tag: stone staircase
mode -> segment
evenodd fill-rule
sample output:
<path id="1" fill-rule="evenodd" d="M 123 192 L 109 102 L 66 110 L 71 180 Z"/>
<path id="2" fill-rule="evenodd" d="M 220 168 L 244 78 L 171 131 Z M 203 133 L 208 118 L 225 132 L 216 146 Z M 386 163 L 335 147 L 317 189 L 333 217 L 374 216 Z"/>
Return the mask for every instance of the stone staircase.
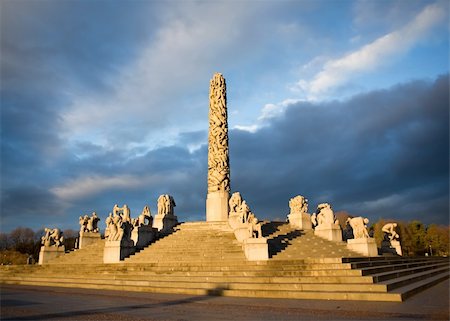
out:
<path id="1" fill-rule="evenodd" d="M 293 230 L 285 223 L 264 223 L 263 234 L 269 238 L 271 260 L 251 262 L 246 260 L 241 247 L 237 242 L 227 224 L 219 223 L 193 222 L 178 225 L 174 233 L 166 236 L 118 264 L 104 264 L 95 262 L 81 261 L 98 246 L 101 256 L 101 241 L 86 248 L 57 259 L 51 264 L 40 266 L 9 266 L 0 268 L 0 283 L 86 288 L 200 295 L 304 299 L 389 301 L 400 301 L 423 289 L 449 277 L 449 260 L 440 258 L 418 258 L 384 257 L 362 258 L 346 249 L 345 243 L 337 244 L 319 239 L 312 234 Z"/>
<path id="2" fill-rule="evenodd" d="M 304 258 L 325 258 L 360 257 L 361 255 L 347 249 L 346 242 L 332 242 L 315 236 L 313 231 L 300 231 L 293 228 L 288 224 L 283 222 L 263 222 L 262 227 L 263 236 L 268 238 L 269 248 L 269 255 L 272 259 L 281 260 Z"/>
<path id="3" fill-rule="evenodd" d="M 105 244 L 105 239 L 101 239 L 96 242 L 89 245 L 82 249 L 76 249 L 67 253 L 48 262 L 50 264 L 103 264 L 103 251 Z"/>
<path id="4" fill-rule="evenodd" d="M 125 259 L 125 263 L 131 264 L 138 263 L 167 262 L 208 262 L 237 261 L 246 262 L 245 256 L 241 246 L 237 241 L 227 223 L 217 223 L 194 222 L 190 223 L 184 223 L 176 226 L 175 233 L 170 234 L 158 240 L 143 250 Z"/>

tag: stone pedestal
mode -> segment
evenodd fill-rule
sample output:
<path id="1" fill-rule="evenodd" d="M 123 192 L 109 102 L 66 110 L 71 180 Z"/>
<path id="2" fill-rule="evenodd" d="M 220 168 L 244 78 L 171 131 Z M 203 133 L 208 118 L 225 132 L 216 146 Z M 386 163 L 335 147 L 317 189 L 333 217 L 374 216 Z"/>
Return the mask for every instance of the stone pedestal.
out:
<path id="1" fill-rule="evenodd" d="M 94 243 L 101 239 L 101 235 L 99 232 L 93 233 L 95 232 L 81 232 L 79 238 L 79 242 L 78 247 L 79 249 L 83 249 L 84 248 L 90 244 Z"/>
<path id="2" fill-rule="evenodd" d="M 402 256 L 402 250 L 400 242 L 395 240 L 392 240 L 390 243 L 392 248 L 394 248 L 396 252 L 397 255 Z"/>
<path id="3" fill-rule="evenodd" d="M 249 229 L 249 225 L 247 224 L 241 223 L 234 229 L 234 233 L 236 238 L 238 242 L 242 243 L 247 239 L 250 237 Z"/>
<path id="4" fill-rule="evenodd" d="M 299 230 L 311 230 L 312 228 L 311 218 L 310 214 L 304 213 L 292 213 L 288 215 L 288 218 L 290 226 L 295 228 Z"/>
<path id="5" fill-rule="evenodd" d="M 135 252 L 133 241 L 127 241 L 124 240 L 120 241 L 106 241 L 105 243 L 103 259 L 103 263 L 120 263 L 121 261 Z"/>
<path id="6" fill-rule="evenodd" d="M 267 240 L 266 238 L 249 238 L 245 240 L 243 245 L 246 258 L 250 261 L 255 261 L 268 260 L 269 258 L 269 252 Z"/>
<path id="7" fill-rule="evenodd" d="M 376 244 L 375 239 L 371 238 L 359 238 L 357 239 L 348 239 L 347 242 L 347 247 L 348 249 L 361 254 L 361 255 L 369 257 L 378 256 L 378 252 Z"/>
<path id="8" fill-rule="evenodd" d="M 230 214 L 230 216 L 228 218 L 228 223 L 231 228 L 232 229 L 234 230 L 236 228 L 241 224 L 242 224 L 240 215 L 237 213 L 232 213 L 234 214 Z"/>
<path id="9" fill-rule="evenodd" d="M 337 242 L 341 242 L 342 240 L 342 231 L 339 225 L 337 224 L 323 224 L 318 226 L 317 226 L 314 231 L 315 235 L 328 240 Z"/>
<path id="10" fill-rule="evenodd" d="M 149 225 L 145 226 L 142 226 L 134 228 L 131 234 L 131 238 L 135 245 L 136 250 L 137 249 L 141 249 L 145 247 L 155 240 L 158 230 Z"/>
<path id="11" fill-rule="evenodd" d="M 38 264 L 43 265 L 41 264 L 46 264 L 50 261 L 64 254 L 65 252 L 65 246 L 55 247 L 57 246 L 42 246 L 40 250 Z"/>
<path id="12" fill-rule="evenodd" d="M 206 222 L 215 222 L 226 221 L 228 220 L 229 204 L 228 205 L 229 197 L 229 193 L 227 192 L 217 191 L 219 192 L 208 193 L 206 203 Z"/>
<path id="13" fill-rule="evenodd" d="M 173 215 L 166 214 L 164 215 L 158 214 L 154 217 L 153 224 L 153 228 L 157 229 L 159 232 L 164 233 L 169 233 L 173 231 L 173 227 L 175 227 L 178 223 L 178 221 L 177 216 Z"/>
<path id="14" fill-rule="evenodd" d="M 383 240 L 381 243 L 381 254 L 388 253 L 396 255 L 402 256 L 402 251 L 401 247 L 400 242 L 395 240 L 391 241 L 387 240 Z"/>

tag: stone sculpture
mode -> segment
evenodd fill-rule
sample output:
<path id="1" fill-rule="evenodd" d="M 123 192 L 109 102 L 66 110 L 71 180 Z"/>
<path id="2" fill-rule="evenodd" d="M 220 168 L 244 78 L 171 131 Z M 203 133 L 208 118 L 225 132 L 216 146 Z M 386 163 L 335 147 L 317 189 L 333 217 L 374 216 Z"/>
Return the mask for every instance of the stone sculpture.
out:
<path id="1" fill-rule="evenodd" d="M 45 247 L 55 246 L 56 247 L 64 246 L 64 238 L 62 234 L 63 234 L 60 230 L 56 228 L 53 229 L 47 228 L 44 229 L 45 234 L 41 238 L 41 244 Z"/>
<path id="2" fill-rule="evenodd" d="M 173 231 L 173 227 L 178 224 L 177 218 L 174 213 L 174 209 L 176 205 L 173 197 L 167 194 L 163 194 L 158 197 L 157 204 L 157 214 L 153 221 L 153 227 L 157 229 L 160 233 L 170 233 Z"/>
<path id="3" fill-rule="evenodd" d="M 311 217 L 307 212 L 308 208 L 308 200 L 304 197 L 300 195 L 291 198 L 289 202 L 290 212 L 288 215 L 288 220 L 291 226 L 301 230 L 309 230 L 312 228 Z"/>
<path id="4" fill-rule="evenodd" d="M 252 212 L 249 212 L 248 216 L 247 217 L 247 222 L 249 226 L 249 238 L 262 238 L 262 229 L 261 224 Z"/>
<path id="5" fill-rule="evenodd" d="M 335 225 L 339 225 L 339 221 L 336 219 L 333 211 L 330 204 L 326 203 L 321 203 L 323 204 L 319 204 L 317 208 L 316 213 L 312 215 L 311 219 L 313 226 L 317 227 L 323 225 L 327 225 L 331 224 Z"/>
<path id="6" fill-rule="evenodd" d="M 127 205 L 120 207 L 116 204 L 115 204 L 112 211 L 106 220 L 108 234 L 106 240 L 103 255 L 103 263 L 118 263 L 126 257 L 132 254 L 135 250 L 133 241 L 131 238 L 131 233 L 133 229 L 133 225 L 131 223 L 130 210 Z"/>
<path id="7" fill-rule="evenodd" d="M 307 213 L 308 207 L 308 201 L 303 196 L 299 195 L 295 197 L 290 199 L 289 204 L 291 214 L 292 213 Z"/>
<path id="8" fill-rule="evenodd" d="M 38 264 L 45 264 L 57 257 L 64 254 L 65 252 L 64 239 L 63 232 L 56 228 L 53 229 L 49 228 L 44 228 L 44 234 L 41 238 L 41 244 L 42 244 L 39 255 L 39 259 Z"/>
<path id="9" fill-rule="evenodd" d="M 236 193 L 233 193 L 229 200 L 229 208 L 228 223 L 229 225 L 233 230 L 239 226 L 243 221 L 241 217 L 240 212 L 241 206 L 243 201 L 240 193 L 238 192 L 234 192 Z"/>
<path id="10" fill-rule="evenodd" d="M 176 205 L 174 200 L 173 197 L 167 194 L 162 194 L 164 195 L 159 196 L 157 203 L 158 213 L 158 215 L 174 215 L 174 208 Z"/>
<path id="11" fill-rule="evenodd" d="M 149 206 L 146 205 L 143 209 L 141 213 L 138 217 L 138 218 L 132 220 L 133 226 L 138 227 L 148 225 L 152 226 L 153 220 Z M 147 225 L 146 223 L 147 220 Z"/>
<path id="12" fill-rule="evenodd" d="M 129 242 L 131 239 L 131 231 L 133 227 L 131 223 L 130 210 L 126 204 L 122 207 L 118 207 L 116 203 L 113 208 L 113 213 L 110 213 L 106 221 L 107 227 L 108 232 L 107 241 L 122 241 Z"/>
<path id="13" fill-rule="evenodd" d="M 79 217 L 80 228 L 79 239 L 79 249 L 81 249 L 92 243 L 96 242 L 101 237 L 99 232 L 98 223 L 100 219 L 94 211 L 91 216 L 85 215 Z"/>
<path id="14" fill-rule="evenodd" d="M 318 205 L 316 212 L 311 216 L 311 221 L 314 228 L 314 234 L 325 239 L 338 242 L 342 241 L 342 231 L 340 227 L 339 222 L 336 218 L 330 204 L 326 203 L 323 203 Z"/>
<path id="15" fill-rule="evenodd" d="M 148 245 L 155 240 L 158 230 L 152 227 L 153 223 L 153 218 L 151 215 L 150 207 L 146 205 L 143 209 L 141 213 L 137 218 L 132 220 L 133 229 L 131 234 L 131 238 L 135 245 L 136 249 L 141 249 Z"/>
<path id="16" fill-rule="evenodd" d="M 368 238 L 370 237 L 367 229 L 367 225 L 369 221 L 368 218 L 359 217 L 355 217 L 353 218 L 349 218 L 347 219 L 347 223 L 352 227 L 354 239 L 364 238 Z"/>
<path id="17" fill-rule="evenodd" d="M 394 230 L 398 226 L 397 223 L 386 223 L 382 228 L 382 232 L 384 232 L 383 239 L 381 243 L 381 252 L 384 253 L 389 253 L 398 255 L 402 256 L 402 252 L 401 245 L 399 239 L 400 238 L 399 234 Z"/>
<path id="18" fill-rule="evenodd" d="M 268 260 L 269 256 L 267 239 L 263 237 L 261 224 L 253 213 L 245 200 L 244 200 L 239 192 L 234 192 L 230 198 L 229 203 L 229 207 L 230 211 L 228 219 L 228 223 L 233 230 L 236 238 L 238 242 L 242 243 L 246 257 L 249 261 L 260 260 Z"/>
<path id="19" fill-rule="evenodd" d="M 228 138 L 227 106 L 226 93 L 226 85 L 224 77 L 220 73 L 216 73 L 210 81 L 209 102 L 209 125 L 208 148 L 208 190 L 206 211 L 207 221 L 226 221 L 228 213 L 228 203 L 230 187 L 230 174 L 229 161 Z"/>
<path id="20" fill-rule="evenodd" d="M 355 217 L 353 218 L 347 218 L 347 224 L 352 228 L 354 239 L 347 239 L 347 248 L 351 250 L 359 253 L 365 256 L 377 256 L 378 252 L 375 240 L 370 237 L 367 229 L 367 225 L 369 221 L 367 218 L 359 217 Z"/>
<path id="21" fill-rule="evenodd" d="M 109 228 L 111 224 L 113 219 L 111 211 L 105 221 L 106 226 L 105 230 L 105 234 L 104 235 L 107 240 L 109 235 L 110 234 L 109 229 Z"/>
<path id="22" fill-rule="evenodd" d="M 90 218 L 88 215 L 81 216 L 79 217 L 80 231 L 80 235 L 81 235 L 86 232 L 97 233 L 99 232 L 98 223 L 101 219 L 97 216 L 96 212 L 93 212 Z"/>
<path id="23" fill-rule="evenodd" d="M 80 234 L 84 233 L 87 229 L 87 228 L 89 217 L 88 215 L 83 215 L 85 216 L 80 216 L 79 218 L 80 230 Z"/>
<path id="24" fill-rule="evenodd" d="M 395 230 L 396 226 L 397 228 L 397 223 L 386 223 L 382 228 L 382 232 L 384 232 L 384 239 L 389 239 L 387 240 L 391 241 L 399 239 L 399 235 Z"/>

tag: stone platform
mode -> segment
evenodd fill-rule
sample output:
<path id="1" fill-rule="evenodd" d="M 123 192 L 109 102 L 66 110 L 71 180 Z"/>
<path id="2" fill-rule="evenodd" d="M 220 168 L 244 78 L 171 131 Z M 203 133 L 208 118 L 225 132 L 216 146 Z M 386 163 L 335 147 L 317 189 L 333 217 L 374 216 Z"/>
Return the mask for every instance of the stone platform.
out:
<path id="1" fill-rule="evenodd" d="M 242 246 L 235 238 L 233 233 L 226 223 L 191 222 L 178 225 L 175 232 L 159 240 L 137 253 L 116 264 L 97 263 L 94 248 L 102 256 L 102 242 L 63 256 L 54 260 L 53 264 L 41 266 L 12 266 L 0 268 L 0 283 L 8 284 L 40 285 L 145 292 L 268 298 L 377 301 L 401 301 L 411 295 L 448 277 L 449 260 L 440 258 L 364 257 L 348 250 L 344 242 L 332 242 L 316 236 L 312 231 L 306 232 L 293 229 L 286 223 L 263 222 L 263 236 L 268 239 L 269 261 L 246 261 Z"/>

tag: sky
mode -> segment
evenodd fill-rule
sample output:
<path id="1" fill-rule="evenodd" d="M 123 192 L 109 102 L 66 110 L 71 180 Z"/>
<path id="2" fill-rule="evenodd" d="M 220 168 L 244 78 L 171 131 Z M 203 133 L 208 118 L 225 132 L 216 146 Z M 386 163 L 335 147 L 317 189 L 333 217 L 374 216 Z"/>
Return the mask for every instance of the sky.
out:
<path id="1" fill-rule="evenodd" d="M 100 227 L 115 203 L 130 206 L 132 217 L 137 217 L 146 204 L 155 213 L 159 194 L 172 194 L 176 203 L 175 213 L 180 221 L 205 221 L 209 81 L 215 72 L 222 72 L 227 82 L 231 184 L 231 192 L 239 191 L 259 220 L 286 220 L 289 199 L 299 194 L 309 200 L 309 212 L 314 212 L 319 203 L 329 202 L 334 210 L 366 217 L 373 223 L 381 218 L 403 221 L 418 219 L 425 223 L 449 224 L 449 5 L 447 1 L 166 1 L 2 0 L 0 4 L 1 146 L 1 232 L 7 232 L 17 227 L 78 229 L 78 217 L 96 211 L 102 220 Z"/>

